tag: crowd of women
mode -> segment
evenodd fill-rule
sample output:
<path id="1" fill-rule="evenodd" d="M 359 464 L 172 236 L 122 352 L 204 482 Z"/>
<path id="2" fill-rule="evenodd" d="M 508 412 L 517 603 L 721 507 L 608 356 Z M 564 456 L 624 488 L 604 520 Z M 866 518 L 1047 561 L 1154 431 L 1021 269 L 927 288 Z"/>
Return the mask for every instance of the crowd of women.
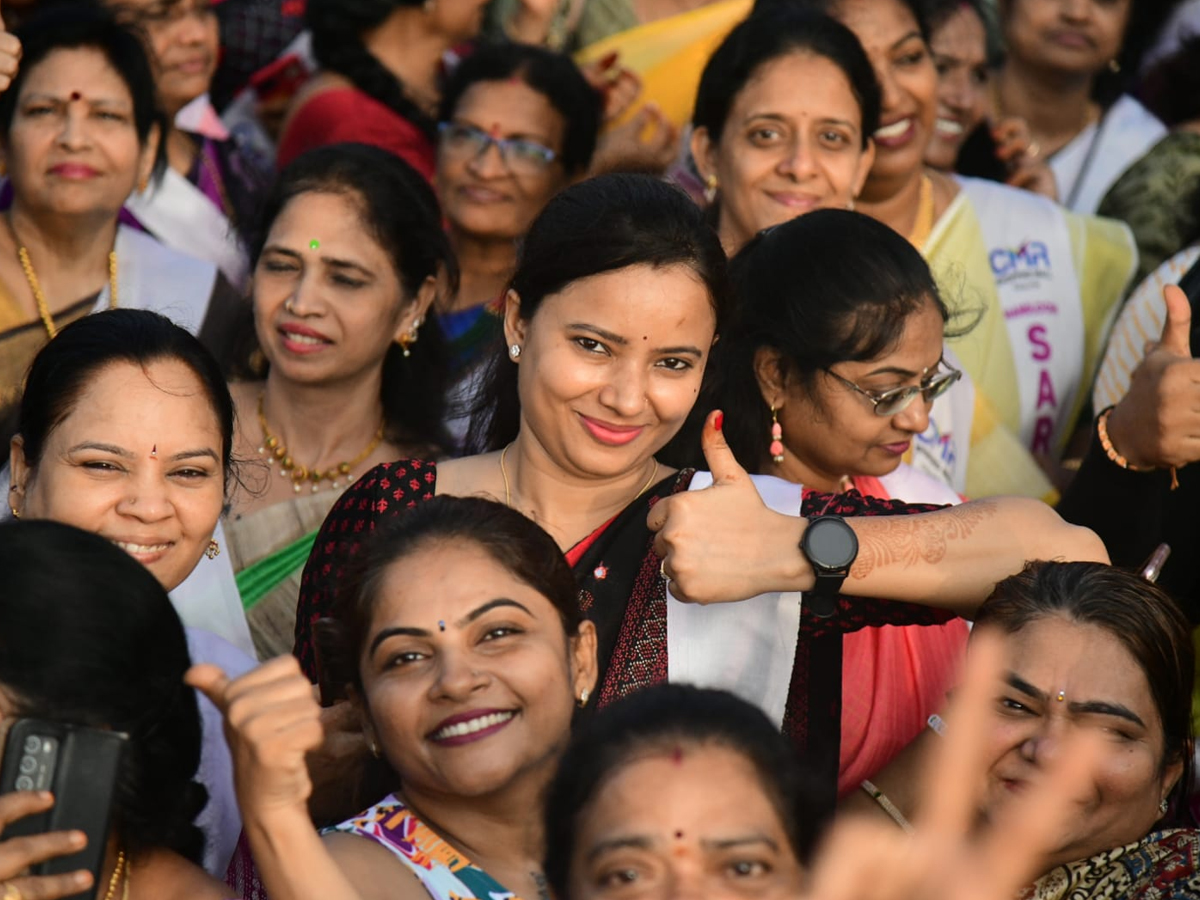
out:
<path id="1" fill-rule="evenodd" d="M 1200 157 L 1195 146 L 1198 4 L 1142 0 L 77 0 L 4 3 L 0 48 L 0 419 L 7 514 L 0 523 L 0 773 L 14 768 L 22 719 L 121 733 L 125 739 L 102 832 L 27 827 L 71 798 L 0 782 L 0 900 L 242 900 L 753 897 L 833 900 L 1200 899 L 1200 803 L 1193 721 L 1200 586 L 1192 463 L 1200 460 L 1200 364 L 1193 360 L 1191 298 L 1200 288 Z"/>

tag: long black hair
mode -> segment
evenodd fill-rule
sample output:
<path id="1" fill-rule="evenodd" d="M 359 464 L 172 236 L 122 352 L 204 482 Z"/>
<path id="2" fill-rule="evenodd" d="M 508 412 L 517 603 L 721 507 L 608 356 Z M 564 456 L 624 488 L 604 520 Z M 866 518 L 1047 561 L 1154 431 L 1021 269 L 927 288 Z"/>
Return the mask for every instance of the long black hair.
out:
<path id="1" fill-rule="evenodd" d="M 317 148 L 301 155 L 285 168 L 269 193 L 250 241 L 251 260 L 256 266 L 273 222 L 292 199 L 307 193 L 331 193 L 349 196 L 360 209 L 363 225 L 389 256 L 404 292 L 413 298 L 428 277 L 444 273 L 452 288 L 457 286 L 458 268 L 448 239 L 441 226 L 441 210 L 429 184 L 403 160 L 377 147 L 348 143 Z M 444 427 L 447 372 L 447 345 L 435 318 L 429 317 L 419 331 L 419 339 L 411 345 L 408 357 L 397 343 L 390 346 L 383 360 L 382 389 L 385 435 L 392 442 L 423 445 L 433 450 L 450 445 Z M 248 342 L 241 355 L 239 374 L 262 376 L 265 370 L 250 363 L 255 347 L 252 326 L 241 329 Z"/>
<path id="2" fill-rule="evenodd" d="M 703 213 L 684 192 L 649 175 L 613 174 L 593 178 L 567 188 L 548 203 L 532 225 L 524 241 L 511 289 L 520 297 L 520 317 L 527 322 L 535 316 L 543 301 L 581 279 L 638 265 L 661 267 L 687 265 L 704 284 L 711 298 L 719 332 L 729 311 L 725 256 L 715 232 L 705 223 Z M 493 350 L 472 419 L 472 451 L 479 452 L 499 449 L 514 440 L 519 430 L 518 366 L 513 363 L 501 338 Z"/>
<path id="3" fill-rule="evenodd" d="M 420 130 L 432 141 L 436 139 L 436 123 L 405 92 L 402 82 L 368 50 L 363 40 L 363 33 L 379 25 L 401 6 L 420 6 L 422 0 L 306 0 L 306 24 L 312 36 L 312 52 L 321 67 L 345 76 L 362 92 L 393 110 Z"/>
<path id="4" fill-rule="evenodd" d="M 201 753 L 201 723 L 195 692 L 182 682 L 190 661 L 184 629 L 164 590 L 146 568 L 109 541 L 91 533 L 48 520 L 0 523 L 0 565 L 6 584 L 0 595 L 0 688 L 15 704 L 14 714 L 125 732 L 130 736 L 117 779 L 113 825 L 121 845 L 135 860 L 146 851 L 165 847 L 200 865 L 205 836 L 193 822 L 208 800 L 205 788 L 195 780 Z"/>
<path id="5" fill-rule="evenodd" d="M 792 746 L 761 710 L 729 693 L 680 683 L 650 686 L 603 709 L 574 734 L 548 792 L 545 810 L 545 875 L 555 897 L 569 897 L 570 867 L 583 816 L 611 777 L 644 752 L 671 753 L 682 747 L 718 746 L 736 752 L 751 764 L 765 796 L 774 807 L 794 855 L 802 863 L 808 859 L 824 824 L 813 775 L 802 767 Z"/>

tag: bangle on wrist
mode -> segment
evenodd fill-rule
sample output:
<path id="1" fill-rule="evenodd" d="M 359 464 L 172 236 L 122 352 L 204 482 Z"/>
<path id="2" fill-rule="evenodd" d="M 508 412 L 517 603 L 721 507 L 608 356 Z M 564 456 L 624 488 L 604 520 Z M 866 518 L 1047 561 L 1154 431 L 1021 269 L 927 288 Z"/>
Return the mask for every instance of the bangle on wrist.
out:
<path id="1" fill-rule="evenodd" d="M 1136 466 L 1130 463 L 1114 446 L 1108 433 L 1107 424 L 1109 416 L 1115 407 L 1111 406 L 1101 412 L 1097 419 L 1097 432 L 1101 445 L 1108 459 L 1123 469 L 1135 472 L 1145 472 L 1154 471 L 1153 467 Z M 1169 470 L 1171 478 L 1171 490 L 1177 489 L 1179 485 L 1176 467 L 1170 465 Z"/>
<path id="2" fill-rule="evenodd" d="M 860 786 L 887 814 L 899 827 L 907 833 L 913 833 L 915 829 L 895 804 L 869 780 L 863 780 Z"/>

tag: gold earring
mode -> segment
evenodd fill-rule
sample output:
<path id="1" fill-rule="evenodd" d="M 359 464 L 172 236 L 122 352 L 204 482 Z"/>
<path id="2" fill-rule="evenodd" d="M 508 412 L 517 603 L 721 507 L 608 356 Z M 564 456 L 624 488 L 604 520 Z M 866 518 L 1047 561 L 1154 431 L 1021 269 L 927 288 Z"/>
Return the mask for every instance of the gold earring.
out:
<path id="1" fill-rule="evenodd" d="M 705 179 L 704 195 L 707 202 L 711 204 L 714 200 L 716 196 L 718 187 L 718 180 L 715 173 L 710 173 Z"/>
<path id="2" fill-rule="evenodd" d="M 419 316 L 413 323 L 408 332 L 400 336 L 396 341 L 402 349 L 403 356 L 407 358 L 411 355 L 410 349 L 411 345 L 417 342 L 419 336 L 418 331 L 424 320 Z"/>
<path id="3" fill-rule="evenodd" d="M 368 740 L 368 746 L 370 751 L 373 757 L 377 759 L 380 758 L 380 750 L 378 746 L 374 740 Z"/>
<path id="4" fill-rule="evenodd" d="M 778 464 L 784 461 L 784 453 L 782 441 L 782 427 L 778 421 L 776 409 L 772 403 L 771 408 L 772 423 L 770 431 L 771 439 L 769 447 L 769 451 L 774 462 Z"/>
<path id="5" fill-rule="evenodd" d="M 1119 74 L 1121 71 L 1121 67 L 1118 59 L 1114 57 L 1114 58 L 1109 61 L 1108 66 L 1109 70 L 1114 74 Z"/>
<path id="6" fill-rule="evenodd" d="M 13 518 L 19 520 L 21 517 L 20 513 L 15 506 L 10 501 L 10 511 Z"/>
<path id="7" fill-rule="evenodd" d="M 214 539 L 210 539 L 210 540 L 205 551 L 205 556 L 211 560 L 217 558 L 221 551 L 219 543 Z"/>
<path id="8" fill-rule="evenodd" d="M 589 690 L 585 687 L 582 691 L 578 699 L 577 704 L 580 709 L 586 707 L 590 694 Z"/>

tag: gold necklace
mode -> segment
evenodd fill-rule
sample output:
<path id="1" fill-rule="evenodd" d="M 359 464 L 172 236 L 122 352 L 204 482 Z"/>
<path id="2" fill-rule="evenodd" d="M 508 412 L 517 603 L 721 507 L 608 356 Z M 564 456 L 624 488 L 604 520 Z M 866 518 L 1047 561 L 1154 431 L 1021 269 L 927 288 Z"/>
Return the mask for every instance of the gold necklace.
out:
<path id="1" fill-rule="evenodd" d="M 263 436 L 263 445 L 258 448 L 258 454 L 280 463 L 280 475 L 291 478 L 295 494 L 300 492 L 302 483 L 310 481 L 312 493 L 317 493 L 322 480 L 330 480 L 333 489 L 339 489 L 343 476 L 347 485 L 353 481 L 352 469 L 362 463 L 379 447 L 383 440 L 384 424 L 382 420 L 369 444 L 354 458 L 324 471 L 297 465 L 288 454 L 287 449 L 270 431 L 264 412 L 264 393 L 260 393 L 257 406 L 257 413 Z"/>
<path id="2" fill-rule="evenodd" d="M 920 189 L 917 213 L 912 230 L 908 237 L 909 241 L 918 251 L 922 251 L 925 243 L 928 239 L 932 230 L 934 222 L 934 201 L 932 180 L 928 174 L 923 174 Z"/>
<path id="3" fill-rule="evenodd" d="M 117 885 L 121 882 L 122 876 L 126 875 L 124 880 L 125 884 L 124 896 L 128 897 L 128 878 L 126 874 L 127 862 L 127 858 L 125 853 L 122 849 L 118 854 L 118 860 L 109 881 L 108 887 L 104 896 L 104 900 L 113 900 L 116 894 Z"/>
<path id="4" fill-rule="evenodd" d="M 505 459 L 508 449 L 512 446 L 511 442 L 502 449 L 499 462 L 505 490 L 505 505 L 511 507 L 511 494 L 509 480 L 505 463 Z M 636 499 L 644 494 L 650 487 L 653 483 L 659 469 L 659 465 L 656 459 L 653 459 L 653 467 L 650 476 L 642 487 L 637 493 L 633 499 Z"/>
<path id="5" fill-rule="evenodd" d="M 47 302 L 32 264 L 27 248 L 18 242 L 18 258 L 34 298 L 39 316 L 50 340 L 56 337 L 58 330 L 50 313 Z M 118 296 L 117 287 L 118 265 L 116 253 L 114 249 L 108 253 L 108 273 L 110 289 L 109 309 L 118 308 Z"/>

